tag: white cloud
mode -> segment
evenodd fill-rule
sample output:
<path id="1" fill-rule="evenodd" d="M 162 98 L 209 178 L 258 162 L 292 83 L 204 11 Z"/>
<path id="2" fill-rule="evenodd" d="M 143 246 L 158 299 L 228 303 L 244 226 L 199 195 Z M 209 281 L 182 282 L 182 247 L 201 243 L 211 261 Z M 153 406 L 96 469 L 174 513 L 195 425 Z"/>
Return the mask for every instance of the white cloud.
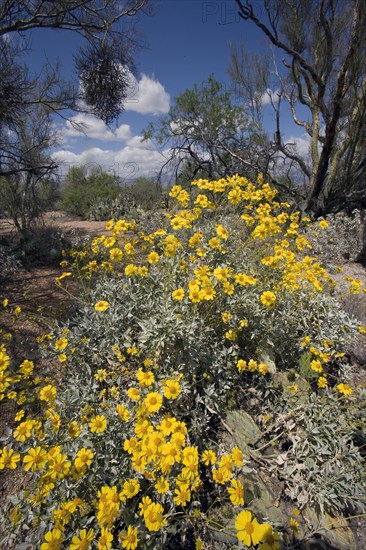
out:
<path id="1" fill-rule="evenodd" d="M 258 104 L 259 105 L 263 107 L 263 106 L 270 105 L 272 101 L 274 104 L 278 103 L 278 94 L 279 90 L 272 90 L 268 87 L 262 95 L 259 91 L 254 94 L 255 95 L 255 99 Z"/>
<path id="2" fill-rule="evenodd" d="M 303 136 L 293 136 L 289 137 L 286 141 L 286 145 L 291 146 L 295 149 L 295 150 L 301 157 L 306 158 L 309 156 L 310 150 L 310 139 L 308 135 L 307 134 L 303 134 Z"/>
<path id="3" fill-rule="evenodd" d="M 87 166 L 85 167 L 98 166 L 105 172 L 113 173 L 121 178 L 121 181 L 131 181 L 141 176 L 148 176 L 152 177 L 156 175 L 165 161 L 164 156 L 159 152 L 148 147 L 144 148 L 140 146 L 127 146 L 117 151 L 97 147 L 93 147 L 84 151 L 79 154 L 66 150 L 62 150 L 55 152 L 52 156 L 55 161 L 60 163 L 60 170 L 64 175 L 73 166 Z"/>
<path id="4" fill-rule="evenodd" d="M 125 141 L 129 140 L 131 137 L 131 130 L 129 125 L 127 124 L 122 124 L 115 130 L 114 134 L 116 139 L 120 140 Z"/>
<path id="5" fill-rule="evenodd" d="M 87 137 L 107 141 L 115 139 L 113 132 L 111 131 L 101 119 L 89 114 L 77 114 L 66 121 L 66 128 L 64 131 L 64 136 L 77 137 L 85 136 Z"/>
<path id="6" fill-rule="evenodd" d="M 169 111 L 170 103 L 170 95 L 165 90 L 164 86 L 155 79 L 143 74 L 138 82 L 132 74 L 130 75 L 131 85 L 129 94 L 124 106 L 126 111 L 132 111 L 143 114 L 151 114 L 156 115 L 160 113 L 166 113 Z"/>
<path id="7" fill-rule="evenodd" d="M 127 141 L 132 138 L 131 127 L 127 124 L 122 124 L 114 130 L 110 129 L 102 120 L 92 115 L 86 114 L 78 114 L 66 121 L 66 128 L 59 130 L 59 134 L 62 144 L 65 146 L 68 137 L 73 137 L 95 139 L 102 141 Z"/>

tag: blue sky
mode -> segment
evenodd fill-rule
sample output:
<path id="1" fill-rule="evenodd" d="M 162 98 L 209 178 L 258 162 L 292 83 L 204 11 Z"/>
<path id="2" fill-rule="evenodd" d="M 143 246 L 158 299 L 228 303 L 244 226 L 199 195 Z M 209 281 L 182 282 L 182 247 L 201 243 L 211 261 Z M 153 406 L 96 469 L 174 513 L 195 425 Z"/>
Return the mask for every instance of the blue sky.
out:
<path id="1" fill-rule="evenodd" d="M 137 78 L 132 84 L 131 92 L 119 121 L 108 129 L 100 119 L 85 115 L 75 115 L 74 120 L 86 124 L 86 136 L 76 131 L 69 121 L 56 120 L 61 141 L 53 156 L 62 164 L 63 174 L 70 166 L 99 164 L 102 169 L 116 173 L 126 182 L 142 175 L 155 177 L 164 159 L 153 143 L 141 142 L 141 134 L 149 121 L 154 121 L 167 112 L 175 97 L 194 85 L 204 82 L 211 73 L 221 82 L 226 90 L 232 90 L 227 71 L 229 62 L 230 44 L 238 45 L 242 40 L 249 51 L 260 51 L 266 48 L 265 38 L 251 23 L 245 22 L 238 16 L 235 0 L 155 0 L 153 16 L 139 15 L 137 23 L 146 46 L 136 54 Z M 73 56 L 82 38 L 68 31 L 38 30 L 31 33 L 31 51 L 26 55 L 32 70 L 40 70 L 46 56 L 52 64 L 58 59 L 65 77 L 73 76 Z M 297 134 L 287 119 L 285 130 L 288 138 L 295 135 L 301 146 L 301 134 Z M 270 128 L 272 115 L 268 106 L 266 125 Z M 261 9 L 262 0 L 255 0 L 255 4 Z"/>

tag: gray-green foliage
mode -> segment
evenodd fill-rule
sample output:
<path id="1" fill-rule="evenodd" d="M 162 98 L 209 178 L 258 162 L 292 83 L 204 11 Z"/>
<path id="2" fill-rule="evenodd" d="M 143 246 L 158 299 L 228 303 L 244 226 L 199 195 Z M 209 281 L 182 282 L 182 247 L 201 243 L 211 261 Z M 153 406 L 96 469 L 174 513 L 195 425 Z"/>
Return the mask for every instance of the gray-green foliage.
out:
<path id="1" fill-rule="evenodd" d="M 308 401 L 295 408 L 283 424 L 283 432 L 280 440 L 287 448 L 278 455 L 271 469 L 284 481 L 286 494 L 302 508 L 308 505 L 315 506 L 322 512 L 338 512 L 346 510 L 350 513 L 363 513 L 366 509 L 366 483 L 363 459 L 358 448 L 354 445 L 353 438 L 356 431 L 365 427 L 356 404 L 345 401 L 344 396 L 335 396 L 325 391 L 324 395 L 309 395 Z"/>

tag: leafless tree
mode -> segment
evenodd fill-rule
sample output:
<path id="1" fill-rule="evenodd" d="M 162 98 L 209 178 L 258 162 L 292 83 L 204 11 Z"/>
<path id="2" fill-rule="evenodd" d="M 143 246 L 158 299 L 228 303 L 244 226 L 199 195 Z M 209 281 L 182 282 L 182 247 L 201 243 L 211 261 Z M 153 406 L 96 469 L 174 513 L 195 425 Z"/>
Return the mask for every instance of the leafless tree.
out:
<path id="1" fill-rule="evenodd" d="M 273 144 L 277 151 L 295 164 L 302 173 L 307 183 L 306 206 L 318 215 L 344 208 L 366 207 L 366 33 L 366 2 L 362 0 L 264 0 L 262 11 L 248 1 L 236 0 L 241 18 L 246 22 L 254 24 L 268 39 L 275 52 L 282 55 L 282 65 L 272 73 L 278 77 L 278 98 L 288 105 L 294 121 L 309 136 L 310 148 L 309 162 L 284 142 L 279 107 L 277 102 L 276 123 Z M 238 50 L 232 60 L 231 69 L 238 77 Z M 267 86 L 263 82 L 262 90 Z"/>

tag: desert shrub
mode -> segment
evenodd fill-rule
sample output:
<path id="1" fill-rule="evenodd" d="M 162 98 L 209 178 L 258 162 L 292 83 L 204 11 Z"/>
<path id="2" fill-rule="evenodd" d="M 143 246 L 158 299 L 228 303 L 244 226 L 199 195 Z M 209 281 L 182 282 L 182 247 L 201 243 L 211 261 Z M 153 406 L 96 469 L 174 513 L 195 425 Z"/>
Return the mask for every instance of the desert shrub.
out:
<path id="1" fill-rule="evenodd" d="M 358 209 L 349 214 L 343 211 L 336 214 L 329 214 L 325 220 L 327 227 L 319 227 L 320 222 L 316 225 L 311 226 L 310 230 L 307 235 L 313 247 L 314 253 L 320 255 L 326 260 L 336 261 L 342 260 L 357 261 L 363 246 L 363 221 L 361 213 Z"/>
<path id="2" fill-rule="evenodd" d="M 128 191 L 132 193 L 136 203 L 139 206 L 144 210 L 151 210 L 160 206 L 161 205 L 162 195 L 160 188 L 157 186 L 156 182 L 146 177 L 140 177 L 130 186 L 128 187 Z"/>
<path id="3" fill-rule="evenodd" d="M 17 244 L 17 255 L 20 259 L 22 264 L 27 265 L 58 265 L 63 257 L 63 253 L 71 247 L 71 243 L 69 239 L 62 229 L 54 226 L 38 225 L 33 228 L 31 232 Z"/>
<path id="4" fill-rule="evenodd" d="M 20 267 L 21 263 L 19 259 L 9 246 L 0 245 L 0 284 L 3 283 L 15 275 L 15 274 Z"/>
<path id="5" fill-rule="evenodd" d="M 125 216 L 130 217 L 133 210 L 136 209 L 136 204 L 133 195 L 127 190 L 120 191 L 119 195 L 113 198 L 96 198 L 90 206 L 88 213 L 88 218 L 92 220 L 105 221 L 111 218 L 115 218 L 118 219 Z"/>
<path id="6" fill-rule="evenodd" d="M 91 206 L 98 201 L 107 201 L 115 199 L 120 193 L 121 189 L 117 177 L 104 173 L 97 169 L 92 169 L 89 175 L 83 167 L 72 167 L 66 177 L 64 185 L 61 195 L 60 207 L 70 214 L 86 218 L 88 217 Z"/>
<path id="7" fill-rule="evenodd" d="M 74 250 L 63 264 L 65 271 L 56 281 L 61 286 L 66 278 L 76 276 L 86 291 L 78 297 L 81 309 L 71 321 L 39 339 L 43 353 L 43 365 L 57 365 L 57 383 L 48 377 L 47 368 L 40 377 L 33 376 L 33 364 L 12 365 L 3 348 L 3 396 L 17 398 L 20 408 L 16 430 L 7 434 L 0 464 L 13 469 L 22 462 L 32 475 L 28 490 L 13 500 L 10 515 L 12 524 L 4 541 L 11 544 L 44 540 L 41 550 L 68 544 L 71 548 L 90 547 L 107 548 L 121 544 L 127 548 L 202 548 L 202 539 L 209 536 L 211 527 L 236 535 L 247 547 L 280 548 L 280 536 L 267 524 L 259 524 L 244 507 L 243 484 L 250 469 L 243 461 L 250 458 L 251 449 L 229 448 L 218 437 L 227 409 L 252 406 L 258 417 L 268 415 L 268 410 L 287 413 L 287 401 L 277 396 L 275 378 L 280 374 L 304 381 L 308 388 L 305 398 L 311 420 L 339 396 L 346 402 L 353 391 L 344 377 L 349 366 L 343 350 L 345 343 L 353 338 L 358 329 L 356 322 L 340 312 L 331 294 L 334 283 L 317 259 L 306 254 L 312 247 L 302 233 L 299 213 L 290 213 L 288 204 L 276 201 L 276 193 L 260 177 L 256 183 L 237 176 L 213 182 L 196 180 L 192 194 L 176 185 L 169 194 L 180 206 L 166 213 L 166 223 L 149 234 L 134 221 L 109 219 L 106 229 L 111 231 Z M 349 469 L 358 473 L 358 453 L 345 438 L 339 468 L 341 482 Z M 350 502 L 332 497 L 317 485 L 310 498 L 327 509 L 344 510 Z M 213 525 L 211 510 L 226 504 L 232 509 L 232 524 Z M 301 505 L 302 491 L 290 492 L 292 484 L 286 484 L 294 505 Z M 304 459 L 304 451 L 290 455 L 292 469 Z M 285 389 L 297 399 L 299 388 L 295 382 Z M 298 420 L 299 434 L 307 421 L 305 416 Z M 285 543 L 291 542 L 291 535 L 282 534 Z M 327 439 L 336 428 L 331 423 Z"/>

